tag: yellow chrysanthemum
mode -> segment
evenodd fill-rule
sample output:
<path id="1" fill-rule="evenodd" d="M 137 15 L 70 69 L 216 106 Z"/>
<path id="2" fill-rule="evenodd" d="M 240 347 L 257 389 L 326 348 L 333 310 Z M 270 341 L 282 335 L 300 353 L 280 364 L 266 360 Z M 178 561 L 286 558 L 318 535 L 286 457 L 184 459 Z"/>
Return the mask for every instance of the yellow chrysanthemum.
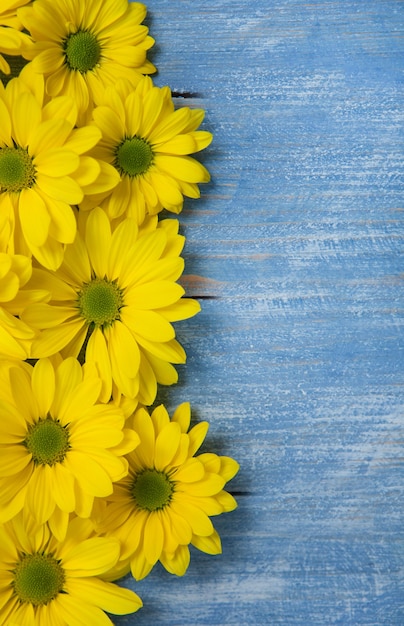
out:
<path id="1" fill-rule="evenodd" d="M 186 319 L 201 310 L 197 301 L 183 298 L 184 290 L 176 281 L 182 273 L 184 262 L 178 255 L 185 238 L 177 234 L 179 223 L 175 220 L 163 220 L 158 228 L 144 234 L 139 233 L 135 220 L 129 218 L 124 220 L 111 232 L 110 222 L 104 211 L 97 207 L 88 216 L 83 237 L 79 229 L 75 242 L 67 247 L 62 265 L 56 273 L 34 268 L 30 287 L 37 289 L 48 289 L 51 294 L 50 302 L 34 304 L 27 307 L 22 316 L 25 322 L 42 331 L 40 337 L 32 343 L 32 358 L 50 356 L 60 351 L 63 356 L 79 356 L 81 349 L 85 354 L 85 362 L 96 364 L 103 382 L 102 401 L 108 401 L 111 395 L 113 381 L 121 393 L 144 404 L 151 404 L 155 399 L 158 383 L 169 385 L 177 382 L 177 372 L 171 363 L 185 363 L 185 352 L 175 337 L 175 332 L 171 322 Z"/>
<path id="2" fill-rule="evenodd" d="M 220 537 L 213 527 L 210 517 L 236 508 L 236 502 L 230 494 L 223 490 L 225 483 L 235 475 L 239 467 L 236 461 L 228 457 L 207 453 L 194 457 L 205 437 L 209 425 L 205 422 L 199 423 L 188 432 L 190 421 L 190 407 L 187 402 L 177 408 L 171 420 L 166 410 L 162 405 L 156 408 L 151 415 L 143 408 L 138 409 L 130 421 L 130 425 L 140 436 L 140 445 L 127 456 L 129 463 L 129 475 L 115 484 L 113 495 L 106 498 L 108 503 L 98 521 L 98 531 L 118 538 L 121 543 L 121 563 L 128 563 L 134 577 L 140 579 L 146 576 L 158 560 L 171 574 L 184 575 L 190 561 L 189 544 L 209 554 L 221 553 Z"/>
<path id="3" fill-rule="evenodd" d="M 29 68 L 20 77 L 10 81 L 5 89 L 0 82 L 0 241 L 3 250 L 35 256 L 43 266 L 56 269 L 62 261 L 65 244 L 74 241 L 77 225 L 72 206 L 82 201 L 84 194 L 111 188 L 118 182 L 114 168 L 84 154 L 100 139 L 100 132 L 94 127 L 75 128 L 78 112 L 70 97 L 56 98 L 44 105 L 43 82 L 41 78 L 29 85 Z"/>
<path id="4" fill-rule="evenodd" d="M 164 208 L 178 214 L 182 209 L 184 196 L 195 198 L 200 196 L 198 183 L 209 182 L 210 176 L 205 167 L 189 155 L 201 150 L 211 143 L 212 137 L 210 132 L 197 130 L 204 117 L 204 110 L 185 107 L 175 110 L 169 87 L 161 88 L 154 86 L 150 77 L 144 77 L 134 91 L 129 83 L 121 81 L 106 90 L 102 97 L 97 100 L 98 107 L 93 111 L 94 123 L 102 132 L 102 140 L 92 152 L 94 156 L 113 165 L 119 174 L 121 182 L 107 198 L 105 194 L 87 200 L 81 205 L 83 209 L 94 207 L 96 202 L 106 209 L 112 220 L 123 214 L 134 217 L 141 223 L 146 213 L 156 214 Z"/>
<path id="5" fill-rule="evenodd" d="M 95 367 L 86 366 L 84 371 L 76 359 L 68 358 L 55 369 L 48 359 L 39 360 L 34 367 L 27 364 L 12 365 L 2 372 L 2 382 L 0 390 L 0 522 L 9 521 L 23 509 L 40 524 L 48 521 L 55 535 L 60 538 L 65 534 L 70 513 L 75 512 L 82 517 L 89 517 L 95 496 L 101 497 L 112 493 L 112 483 L 127 475 L 127 461 L 122 456 L 137 445 L 139 439 L 135 433 L 125 428 L 125 417 L 117 406 L 97 403 L 101 388 L 101 381 L 95 373 Z"/>
<path id="6" fill-rule="evenodd" d="M 23 47 L 29 45 L 29 37 L 25 34 L 20 32 L 23 27 L 21 22 L 17 16 L 17 9 L 25 5 L 30 4 L 31 0 L 1 0 L 0 11 L 0 52 L 10 55 L 20 55 Z M 6 74 L 10 73 L 10 66 L 0 53 L 0 71 Z"/>
<path id="7" fill-rule="evenodd" d="M 100 577 L 113 567 L 118 560 L 120 548 L 117 539 L 91 536 L 91 526 L 84 520 L 76 518 L 70 522 L 66 538 L 61 542 L 55 538 L 46 526 L 41 528 L 25 524 L 21 515 L 0 527 L 0 626 L 81 626 L 85 625 L 113 626 L 113 622 L 103 611 L 118 615 L 136 612 L 142 605 L 140 598 L 132 591 L 104 581 Z"/>
<path id="8" fill-rule="evenodd" d="M 118 78 L 127 78 L 134 87 L 142 75 L 154 72 L 155 68 L 146 58 L 147 51 L 155 42 L 148 34 L 148 28 L 141 24 L 146 15 L 146 6 L 137 2 L 130 3 L 126 0 L 94 0 L 88 3 L 81 0 L 36 0 L 32 6 L 19 10 L 18 15 L 34 42 L 23 54 L 28 59 L 33 59 L 34 69 L 45 76 L 47 92 L 52 96 L 69 95 L 74 98 L 78 106 L 80 123 L 86 119 L 91 111 L 94 99 L 100 94 L 107 85 L 114 84 Z"/>
<path id="9" fill-rule="evenodd" d="M 18 317 L 26 306 L 30 303 L 39 301 L 47 296 L 47 291 L 33 290 L 24 288 L 32 275 L 32 267 L 31 260 L 25 256 L 0 253 L 0 358 L 14 358 L 23 360 L 29 357 L 30 345 L 37 332 L 19 319 Z"/>

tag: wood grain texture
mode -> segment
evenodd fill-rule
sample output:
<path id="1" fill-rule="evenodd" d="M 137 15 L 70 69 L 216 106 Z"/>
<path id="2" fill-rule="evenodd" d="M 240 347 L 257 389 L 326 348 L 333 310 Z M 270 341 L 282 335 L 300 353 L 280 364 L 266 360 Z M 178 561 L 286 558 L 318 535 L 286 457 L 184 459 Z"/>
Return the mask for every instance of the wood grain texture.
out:
<path id="1" fill-rule="evenodd" d="M 186 577 L 178 580 L 158 567 L 143 582 L 123 581 L 141 595 L 145 605 L 136 615 L 113 619 L 116 625 L 158 626 L 327 625 L 400 626 L 404 625 L 403 556 L 403 240 L 403 43 L 404 3 L 398 0 L 343 0 L 308 2 L 293 0 L 219 0 L 210 4 L 187 0 L 149 0 L 149 23 L 156 45 L 152 58 L 159 68 L 156 84 L 168 84 L 177 95 L 176 106 L 203 107 L 206 111 L 204 126 L 215 134 L 214 143 L 200 156 L 213 175 L 200 200 L 187 202 L 179 220 L 187 237 L 185 285 L 188 295 L 201 297 L 202 313 L 176 328 L 189 356 L 177 386 L 162 390 L 160 398 L 172 408 L 184 400 L 192 402 L 195 420 L 208 419 L 211 424 L 205 449 L 237 458 L 242 468 L 229 487 L 237 494 L 239 509 L 214 520 L 223 540 L 223 555 L 214 558 L 194 551 Z"/>

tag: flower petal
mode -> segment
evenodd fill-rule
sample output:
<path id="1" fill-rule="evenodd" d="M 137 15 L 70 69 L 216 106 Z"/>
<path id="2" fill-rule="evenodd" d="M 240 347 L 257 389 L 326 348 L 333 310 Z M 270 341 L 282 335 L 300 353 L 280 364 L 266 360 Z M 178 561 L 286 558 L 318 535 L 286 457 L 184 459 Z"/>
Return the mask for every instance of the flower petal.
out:
<path id="1" fill-rule="evenodd" d="M 91 263 L 97 277 L 104 278 L 107 271 L 107 263 L 111 242 L 111 229 L 109 220 L 103 209 L 95 208 L 89 215 L 86 226 L 86 234 L 85 239 L 90 260 Z"/>
<path id="2" fill-rule="evenodd" d="M 38 405 L 39 413 L 42 418 L 46 417 L 49 411 L 54 398 L 55 388 L 55 374 L 54 369 L 51 363 L 48 359 L 41 359 L 34 365 L 32 376 L 32 381 L 31 383 L 33 392 L 36 397 Z"/>
<path id="3" fill-rule="evenodd" d="M 24 189 L 20 192 L 19 199 L 19 214 L 23 233 L 28 245 L 41 246 L 44 244 L 48 236 L 51 219 L 45 204 L 41 196 L 33 189 Z"/>
<path id="4" fill-rule="evenodd" d="M 104 610 L 115 615 L 121 615 L 135 612 L 142 606 L 142 602 L 138 596 L 131 590 L 119 587 L 118 585 L 94 578 L 86 578 L 74 579 L 70 578 L 66 585 L 66 591 L 73 596 L 100 607 Z"/>
<path id="5" fill-rule="evenodd" d="M 120 550 L 120 545 L 118 540 L 113 538 L 93 537 L 72 545 L 65 553 L 62 547 L 59 551 L 61 555 L 64 569 L 67 571 L 69 576 L 79 577 L 82 576 L 96 576 L 102 574 L 112 568 L 118 561 Z"/>

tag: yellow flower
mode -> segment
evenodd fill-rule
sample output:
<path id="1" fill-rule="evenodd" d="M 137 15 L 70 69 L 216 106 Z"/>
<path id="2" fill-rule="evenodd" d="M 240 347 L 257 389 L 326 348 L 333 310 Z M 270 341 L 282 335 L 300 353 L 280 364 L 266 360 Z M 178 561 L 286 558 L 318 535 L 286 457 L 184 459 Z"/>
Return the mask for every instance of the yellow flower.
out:
<path id="1" fill-rule="evenodd" d="M 55 369 L 48 359 L 39 360 L 33 367 L 25 363 L 8 366 L 8 381 L 3 367 L 0 394 L 0 522 L 9 521 L 23 509 L 41 525 L 48 521 L 55 535 L 61 539 L 65 534 L 70 513 L 75 512 L 82 517 L 89 517 L 95 496 L 101 497 L 112 493 L 112 483 L 126 475 L 128 469 L 127 460 L 122 456 L 138 444 L 138 436 L 125 428 L 125 419 L 121 410 L 115 406 L 97 403 L 101 388 L 101 381 L 95 373 L 95 368 L 87 366 L 84 370 L 74 358 L 68 358 Z"/>
<path id="2" fill-rule="evenodd" d="M 31 260 L 25 256 L 0 253 L 0 358 L 14 358 L 23 360 L 29 357 L 30 345 L 37 332 L 18 318 L 24 308 L 30 303 L 39 301 L 47 296 L 47 291 L 25 289 L 25 287 L 32 274 Z"/>
<path id="3" fill-rule="evenodd" d="M 209 554 L 221 553 L 220 537 L 213 527 L 210 516 L 233 510 L 237 504 L 230 494 L 223 490 L 225 483 L 235 475 L 239 467 L 236 461 L 228 457 L 207 453 L 193 457 L 204 440 L 209 424 L 201 422 L 188 431 L 190 422 L 190 406 L 186 402 L 177 408 L 171 420 L 166 410 L 162 405 L 156 408 L 150 416 L 144 408 L 138 409 L 129 424 L 140 436 L 140 445 L 127 456 L 129 463 L 129 475 L 114 485 L 114 493 L 106 498 L 107 504 L 106 509 L 98 520 L 98 531 L 109 536 L 116 536 L 121 542 L 121 562 L 129 566 L 135 579 L 146 577 L 158 559 L 171 574 L 183 575 L 188 567 L 190 557 L 188 543 Z"/>
<path id="4" fill-rule="evenodd" d="M 77 225 L 72 206 L 81 202 L 85 194 L 112 188 L 119 180 L 113 168 L 84 154 L 100 139 L 100 132 L 94 127 L 75 128 L 78 112 L 70 97 L 56 98 L 45 104 L 43 81 L 41 77 L 33 80 L 29 68 L 25 68 L 21 76 L 10 81 L 5 89 L 0 83 L 0 249 L 34 256 L 45 267 L 56 269 L 62 261 L 65 244 L 74 241 Z"/>
<path id="5" fill-rule="evenodd" d="M 91 111 L 94 99 L 107 85 L 112 84 L 119 78 L 129 79 L 134 87 L 143 74 L 155 72 L 155 68 L 146 58 L 147 51 L 155 42 L 148 34 L 148 28 L 141 24 L 146 14 L 146 7 L 141 3 L 124 0 L 94 0 L 88 3 L 81 0 L 36 0 L 32 6 L 19 10 L 18 15 L 34 42 L 23 54 L 28 59 L 33 59 L 34 69 L 45 76 L 47 92 L 52 96 L 69 95 L 74 98 L 78 106 L 80 123 L 86 119 Z"/>
<path id="6" fill-rule="evenodd" d="M 31 0 L 2 0 L 0 10 L 0 52 L 10 55 L 20 55 L 23 46 L 29 45 L 30 40 L 28 36 L 20 32 L 23 27 L 17 16 L 17 9 L 25 5 L 29 4 Z M 10 66 L 0 53 L 0 71 L 6 74 L 10 73 Z"/>
<path id="7" fill-rule="evenodd" d="M 121 393 L 144 404 L 151 404 L 155 399 L 158 383 L 170 385 L 177 381 L 178 375 L 172 363 L 185 363 L 185 352 L 176 339 L 172 322 L 191 317 L 200 310 L 198 301 L 183 298 L 184 290 L 176 281 L 182 273 L 184 262 L 179 256 L 185 238 L 178 235 L 178 222 L 174 220 L 163 220 L 158 228 L 144 234 L 139 233 L 135 220 L 127 218 L 112 231 L 106 212 L 98 208 L 92 211 L 86 221 L 84 234 L 79 230 L 75 242 L 67 247 L 62 265 L 56 273 L 34 268 L 30 287 L 37 289 L 48 289 L 51 294 L 51 302 L 29 305 L 21 316 L 25 322 L 42 331 L 40 337 L 33 342 L 31 356 L 35 358 L 50 356 L 60 351 L 63 356 L 79 356 L 81 349 L 85 354 L 85 363 L 96 363 L 103 382 L 102 401 L 109 401 L 113 382 Z"/>
<path id="8" fill-rule="evenodd" d="M 198 183 L 209 181 L 209 173 L 203 165 L 189 155 L 206 147 L 213 140 L 210 132 L 197 130 L 204 117 L 204 110 L 184 107 L 175 111 L 169 87 L 161 88 L 154 86 L 150 77 L 144 77 L 134 91 L 129 83 L 122 81 L 107 89 L 102 97 L 97 100 L 98 107 L 93 111 L 94 123 L 102 132 L 102 140 L 91 154 L 115 167 L 120 176 L 121 182 L 110 194 L 88 199 L 81 205 L 83 209 L 94 207 L 96 202 L 106 209 L 111 219 L 124 214 L 135 217 L 141 223 L 146 213 L 156 214 L 164 208 L 178 214 L 182 209 L 184 195 L 195 198 L 200 196 Z"/>
<path id="9" fill-rule="evenodd" d="M 140 598 L 132 591 L 104 581 L 99 578 L 114 566 L 119 556 L 119 544 L 116 539 L 91 536 L 91 526 L 84 520 L 76 518 L 70 522 L 66 538 L 60 541 L 55 538 L 46 526 L 40 528 L 25 524 L 21 515 L 0 527 L 0 626 L 79 626 L 96 624 L 100 626 L 113 626 L 113 622 L 103 611 L 118 615 L 136 612 L 142 605 Z"/>

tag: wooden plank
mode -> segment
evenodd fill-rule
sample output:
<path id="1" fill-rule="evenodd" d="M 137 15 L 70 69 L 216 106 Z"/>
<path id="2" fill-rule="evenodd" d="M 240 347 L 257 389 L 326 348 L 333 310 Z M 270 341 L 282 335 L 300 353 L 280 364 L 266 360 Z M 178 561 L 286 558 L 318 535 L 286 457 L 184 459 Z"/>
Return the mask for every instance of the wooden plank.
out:
<path id="1" fill-rule="evenodd" d="M 123 581 L 142 596 L 145 606 L 137 615 L 114 618 L 115 625 L 238 626 L 246 624 L 399 626 L 404 623 L 402 574 L 403 436 L 403 73 L 403 3 L 397 0 L 330 0 L 311 2 L 292 0 L 222 0 L 204 4 L 183 0 L 155 0 L 148 3 L 151 34 L 157 39 L 153 59 L 159 69 L 156 84 L 167 84 L 177 93 L 176 104 L 206 109 L 204 128 L 214 131 L 215 141 L 200 157 L 213 174 L 199 201 L 187 201 L 179 221 L 187 237 L 185 285 L 189 295 L 201 297 L 202 314 L 176 327 L 189 356 L 177 386 L 160 391 L 160 399 L 172 407 L 185 400 L 192 402 L 195 420 L 208 419 L 211 424 L 205 449 L 238 458 L 242 469 L 230 486 L 238 495 L 239 509 L 213 520 L 223 539 L 223 556 L 212 557 L 193 551 L 190 568 L 182 580 L 171 576 L 158 567 L 142 582 Z"/>

